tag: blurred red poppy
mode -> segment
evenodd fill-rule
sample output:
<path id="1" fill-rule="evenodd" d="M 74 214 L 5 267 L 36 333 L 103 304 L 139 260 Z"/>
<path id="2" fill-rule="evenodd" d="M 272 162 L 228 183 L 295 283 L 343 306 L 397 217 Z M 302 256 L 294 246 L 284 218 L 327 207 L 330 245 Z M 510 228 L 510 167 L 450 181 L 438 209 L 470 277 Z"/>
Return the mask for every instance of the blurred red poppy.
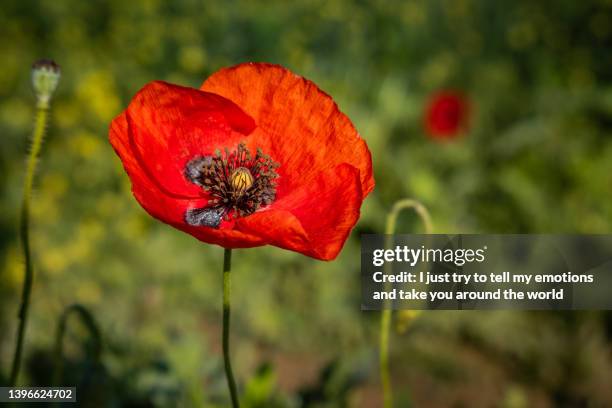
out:
<path id="1" fill-rule="evenodd" d="M 362 202 L 374 187 L 370 151 L 347 116 L 340 112 L 333 100 L 313 83 L 277 65 L 249 63 L 220 70 L 205 81 L 200 90 L 156 81 L 148 84 L 135 95 L 127 109 L 114 119 L 110 127 L 110 140 L 132 182 L 132 190 L 137 200 L 150 215 L 203 241 L 229 248 L 253 247 L 270 244 L 328 261 L 336 257 L 359 217 Z"/>
<path id="2" fill-rule="evenodd" d="M 425 110 L 424 123 L 426 131 L 432 138 L 439 139 L 453 139 L 467 129 L 469 117 L 469 103 L 466 97 L 459 92 L 453 91 L 442 91 L 435 94 L 431 97 Z"/>

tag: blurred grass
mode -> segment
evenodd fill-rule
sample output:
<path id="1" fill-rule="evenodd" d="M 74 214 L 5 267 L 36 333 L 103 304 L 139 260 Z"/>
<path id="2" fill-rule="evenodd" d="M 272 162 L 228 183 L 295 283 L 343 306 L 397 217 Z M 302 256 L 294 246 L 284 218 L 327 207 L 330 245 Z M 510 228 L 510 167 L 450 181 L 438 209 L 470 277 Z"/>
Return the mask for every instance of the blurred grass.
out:
<path id="1" fill-rule="evenodd" d="M 197 87 L 212 71 L 244 61 L 266 61 L 281 64 L 311 79 L 336 99 L 372 149 L 377 187 L 364 206 L 361 220 L 338 260 L 327 264 L 273 248 L 236 251 L 233 337 L 239 382 L 246 385 L 248 406 L 343 406 L 377 406 L 375 331 L 378 315 L 359 311 L 359 232 L 382 231 L 386 212 L 397 198 L 416 197 L 430 209 L 438 232 L 610 232 L 612 223 L 612 52 L 612 4 L 606 0 L 541 2 L 521 1 L 264 1 L 33 1 L 5 0 L 0 11 L 0 149 L 0 368 L 9 367 L 22 267 L 16 232 L 21 183 L 34 106 L 29 79 L 29 64 L 41 57 L 52 57 L 62 65 L 63 75 L 52 109 L 52 122 L 43 152 L 32 212 L 36 279 L 27 347 L 32 361 L 30 379 L 44 381 L 43 357 L 52 349 L 54 327 L 64 307 L 77 301 L 88 306 L 98 319 L 108 345 L 101 367 L 88 363 L 86 337 L 77 325 L 68 328 L 67 357 L 74 365 L 74 381 L 89 381 L 98 387 L 99 401 L 91 394 L 91 406 L 120 401 L 126 406 L 144 401 L 161 406 L 225 406 L 220 356 L 221 249 L 201 243 L 149 218 L 131 196 L 128 180 L 107 141 L 108 124 L 144 83 L 156 79 Z M 402 406 L 411 398 L 417 406 L 603 406 L 612 405 L 611 316 L 603 313 L 440 312 L 424 314 L 406 334 L 392 339 L 393 372 Z M 429 94 L 445 87 L 464 90 L 474 106 L 469 133 L 455 142 L 440 144 L 425 137 L 421 115 Z M 409 215 L 401 218 L 398 231 L 418 231 L 418 220 Z"/>

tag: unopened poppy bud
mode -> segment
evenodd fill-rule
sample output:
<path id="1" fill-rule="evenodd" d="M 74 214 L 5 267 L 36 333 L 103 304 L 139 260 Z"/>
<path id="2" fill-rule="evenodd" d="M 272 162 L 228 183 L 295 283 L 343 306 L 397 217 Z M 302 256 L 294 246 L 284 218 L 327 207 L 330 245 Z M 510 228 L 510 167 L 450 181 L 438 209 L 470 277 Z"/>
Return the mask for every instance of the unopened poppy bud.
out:
<path id="1" fill-rule="evenodd" d="M 58 85 L 61 74 L 60 66 L 52 60 L 43 59 L 36 62 L 32 65 L 32 83 L 35 91 L 39 106 L 44 107 L 48 107 L 52 95 Z"/>
<path id="2" fill-rule="evenodd" d="M 230 182 L 233 188 L 237 193 L 242 194 L 252 186 L 254 181 L 253 177 L 251 173 L 247 168 L 243 167 L 238 167 L 233 173 L 230 178 Z"/>

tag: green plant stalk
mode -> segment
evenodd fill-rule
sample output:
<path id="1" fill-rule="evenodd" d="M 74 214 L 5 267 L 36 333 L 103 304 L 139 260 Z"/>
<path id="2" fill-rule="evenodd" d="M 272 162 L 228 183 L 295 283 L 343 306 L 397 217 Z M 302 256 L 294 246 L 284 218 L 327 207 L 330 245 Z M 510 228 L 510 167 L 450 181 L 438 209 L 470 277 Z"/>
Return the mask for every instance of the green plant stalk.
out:
<path id="1" fill-rule="evenodd" d="M 381 316 L 380 333 L 380 373 L 383 395 L 383 408 L 393 408 L 393 396 L 391 380 L 389 368 L 389 342 L 391 321 L 392 313 L 390 299 L 385 299 Z M 386 246 L 390 248 L 391 242 L 391 237 L 395 232 L 397 220 L 402 210 L 409 209 L 413 209 L 424 224 L 425 233 L 430 234 L 433 229 L 430 215 L 426 208 L 418 201 L 411 199 L 403 199 L 396 202 L 387 216 L 385 229 L 386 241 Z M 389 272 L 389 265 L 385 264 L 385 273 Z M 385 282 L 385 292 L 389 287 L 389 283 Z"/>
<path id="2" fill-rule="evenodd" d="M 32 258 L 29 237 L 29 229 L 30 201 L 36 169 L 37 161 L 42 145 L 48 117 L 48 103 L 42 103 L 38 102 L 32 144 L 27 160 L 20 220 L 20 234 L 25 263 L 25 273 L 20 307 L 18 316 L 19 320 L 14 357 L 10 377 L 10 386 L 14 387 L 17 383 L 21 364 L 31 293 L 33 281 L 33 271 Z"/>
<path id="3" fill-rule="evenodd" d="M 380 374 L 383 396 L 383 408 L 389 408 L 393 407 L 393 398 L 389 367 L 388 358 L 389 360 L 389 353 L 388 349 L 391 318 L 391 310 L 384 309 L 381 316 L 380 335 Z"/>
<path id="4" fill-rule="evenodd" d="M 229 338 L 231 304 L 231 261 L 232 249 L 225 249 L 224 252 L 223 277 L 223 336 L 222 340 L 223 346 L 223 352 L 225 372 L 229 389 L 233 408 L 239 408 L 239 403 L 238 396 L 235 382 L 231 365 Z"/>

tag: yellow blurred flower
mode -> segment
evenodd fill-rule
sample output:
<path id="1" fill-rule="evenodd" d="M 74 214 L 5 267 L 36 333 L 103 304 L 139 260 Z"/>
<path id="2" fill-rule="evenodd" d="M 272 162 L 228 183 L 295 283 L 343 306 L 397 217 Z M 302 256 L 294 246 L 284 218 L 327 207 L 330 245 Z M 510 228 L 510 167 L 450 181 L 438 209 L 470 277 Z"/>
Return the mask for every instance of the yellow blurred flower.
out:
<path id="1" fill-rule="evenodd" d="M 422 310 L 402 310 L 397 313 L 397 321 L 396 328 L 399 333 L 405 333 L 412 324 L 415 319 L 421 314 Z"/>
<path id="2" fill-rule="evenodd" d="M 95 304 L 99 303 L 102 298 L 102 292 L 99 286 L 94 282 L 90 280 L 86 280 L 81 282 L 76 290 L 75 294 L 78 302 L 86 304 Z"/>
<path id="3" fill-rule="evenodd" d="M 70 146 L 75 153 L 86 159 L 91 158 L 97 154 L 101 150 L 102 146 L 101 140 L 97 137 L 91 133 L 84 131 L 70 138 Z"/>
<path id="4" fill-rule="evenodd" d="M 120 101 L 117 94 L 115 82 L 111 73 L 103 70 L 97 70 L 85 74 L 79 81 L 76 92 L 79 102 L 88 108 L 93 115 L 103 122 L 109 122 L 120 110 Z"/>
<path id="5" fill-rule="evenodd" d="M 22 285 L 24 275 L 23 271 L 24 263 L 22 255 L 18 247 L 15 246 L 8 249 L 5 259 L 5 264 L 3 268 L 3 271 L 0 275 L 8 288 L 16 288 Z"/>
<path id="6" fill-rule="evenodd" d="M 69 263 L 65 253 L 61 249 L 57 248 L 49 248 L 40 253 L 40 259 L 42 270 L 50 275 L 56 276 L 61 274 L 68 267 Z"/>

